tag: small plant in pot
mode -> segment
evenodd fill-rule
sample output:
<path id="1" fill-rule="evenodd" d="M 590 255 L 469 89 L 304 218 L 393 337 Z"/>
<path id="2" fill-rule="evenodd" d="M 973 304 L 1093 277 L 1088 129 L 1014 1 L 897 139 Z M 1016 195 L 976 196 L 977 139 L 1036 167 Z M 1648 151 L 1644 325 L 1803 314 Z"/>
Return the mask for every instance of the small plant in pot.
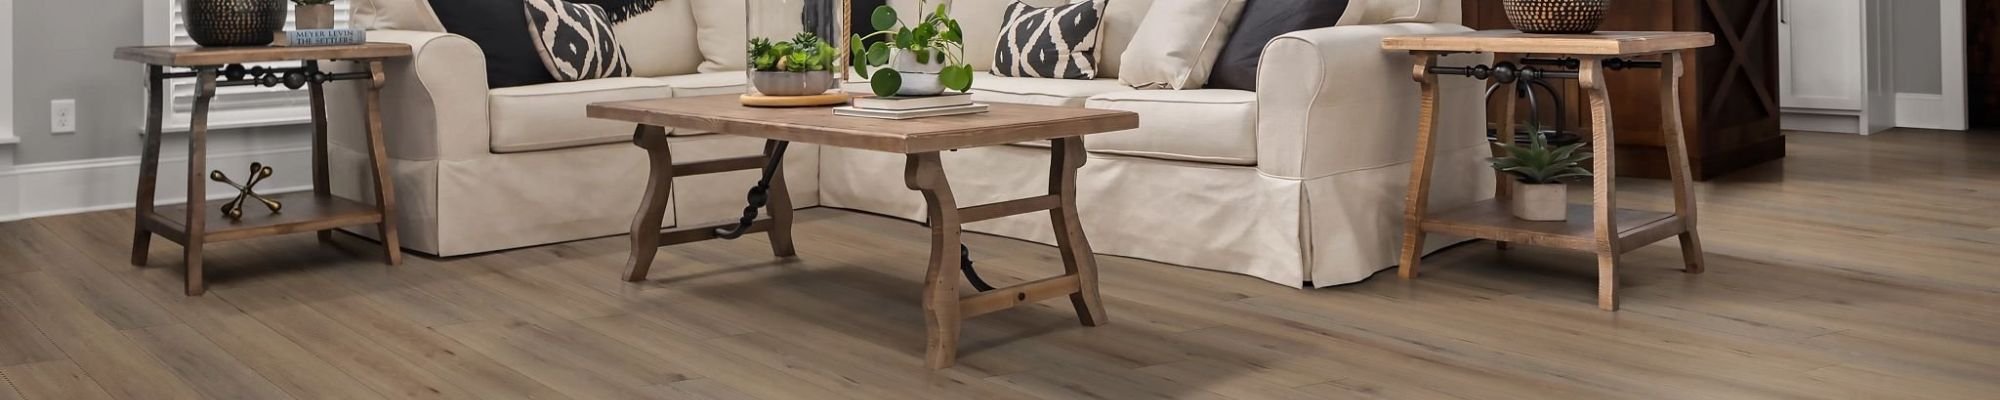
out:
<path id="1" fill-rule="evenodd" d="M 296 29 L 333 29 L 335 20 L 335 9 L 332 0 L 290 0 L 295 4 L 294 13 L 294 23 Z"/>
<path id="2" fill-rule="evenodd" d="M 973 79 L 972 69 L 964 60 L 963 34 L 958 22 L 949 16 L 949 4 L 940 4 L 928 15 L 920 14 L 915 26 L 903 24 L 894 8 L 885 5 L 876 8 L 871 15 L 871 23 L 876 32 L 866 35 L 855 35 L 850 38 L 850 45 L 853 50 L 855 72 L 869 78 L 872 91 L 879 97 L 940 95 L 946 88 L 962 92 L 969 90 Z M 866 40 L 879 37 L 884 40 L 864 46 Z M 919 0 L 919 10 L 927 8 L 927 1 Z M 870 68 L 876 68 L 871 75 Z"/>
<path id="3" fill-rule="evenodd" d="M 752 85 L 760 94 L 768 96 L 806 96 L 822 94 L 836 85 L 832 72 L 841 52 L 812 32 L 802 32 L 787 42 L 773 42 L 764 38 L 749 39 L 749 57 Z"/>
<path id="4" fill-rule="evenodd" d="M 1513 215 L 1518 218 L 1531 221 L 1564 221 L 1567 214 L 1567 186 L 1561 181 L 1591 176 L 1591 172 L 1583 167 L 1583 163 L 1591 159 L 1593 154 L 1579 150 L 1585 143 L 1578 143 L 1552 148 L 1547 141 L 1546 136 L 1538 128 L 1530 135 L 1531 141 L 1526 147 L 1508 143 L 1502 145 L 1507 155 L 1492 159 L 1492 167 L 1501 173 L 1508 174 L 1515 178 L 1511 181 L 1513 197 L 1510 205 Z"/>

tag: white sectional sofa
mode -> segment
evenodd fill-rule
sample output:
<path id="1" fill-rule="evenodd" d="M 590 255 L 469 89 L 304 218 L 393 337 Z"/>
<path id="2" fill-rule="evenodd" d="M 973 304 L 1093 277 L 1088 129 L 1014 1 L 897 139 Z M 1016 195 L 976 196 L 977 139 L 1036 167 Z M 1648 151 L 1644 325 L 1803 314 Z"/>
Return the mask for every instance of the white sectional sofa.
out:
<path id="1" fill-rule="evenodd" d="M 1365 12 L 1350 25 L 1296 32 L 1275 39 L 1264 53 L 1257 90 L 1134 90 L 1116 81 L 1117 60 L 1151 3 L 1159 0 L 1107 0 L 1101 79 L 1090 81 L 976 76 L 973 93 L 978 101 L 1121 109 L 1141 114 L 1141 129 L 1088 137 L 1091 159 L 1081 172 L 1079 199 L 1084 224 L 1098 253 L 1243 274 L 1297 287 L 1351 283 L 1395 264 L 1418 105 L 1407 56 L 1378 49 L 1382 36 L 1460 31 L 1458 0 L 1355 0 Z M 701 60 L 689 0 L 663 0 L 653 11 L 620 26 L 618 33 L 639 76 L 488 90 L 479 48 L 468 39 L 445 33 L 379 29 L 369 39 L 408 43 L 417 48 L 414 59 L 390 63 L 385 115 L 406 247 L 423 253 L 450 256 L 626 233 L 646 175 L 644 152 L 629 143 L 633 126 L 584 118 L 584 105 L 599 101 L 740 93 L 746 78 L 739 72 L 696 72 Z M 855 150 L 794 145 L 785 167 L 796 207 L 835 206 L 921 221 L 923 198 L 901 184 L 903 156 Z M 1448 207 L 1491 197 L 1493 177 L 1482 160 L 1490 154 L 1483 136 L 1482 83 L 1467 79 L 1447 79 L 1433 207 Z M 944 157 L 962 204 L 978 204 L 1045 191 L 1047 153 L 1024 145 L 950 151 Z M 666 222 L 693 225 L 736 217 L 755 171 L 682 178 L 676 186 L 724 189 L 678 191 Z M 983 71 L 991 58 L 1005 0 L 957 0 L 953 13 L 964 24 L 970 62 Z M 677 163 L 754 154 L 762 144 L 758 140 L 696 132 L 674 132 Z M 1021 216 L 970 224 L 970 230 L 1053 244 L 1047 217 Z M 365 171 L 359 127 L 335 125 L 335 170 Z M 342 195 L 364 195 L 365 181 L 359 171 L 335 181 Z M 353 113 L 360 103 L 336 96 L 335 113 Z M 1486 61 L 1464 57 L 1446 63 L 1467 64 Z M 901 8 L 915 0 L 892 0 Z M 1453 241 L 1433 240 L 1433 249 Z"/>

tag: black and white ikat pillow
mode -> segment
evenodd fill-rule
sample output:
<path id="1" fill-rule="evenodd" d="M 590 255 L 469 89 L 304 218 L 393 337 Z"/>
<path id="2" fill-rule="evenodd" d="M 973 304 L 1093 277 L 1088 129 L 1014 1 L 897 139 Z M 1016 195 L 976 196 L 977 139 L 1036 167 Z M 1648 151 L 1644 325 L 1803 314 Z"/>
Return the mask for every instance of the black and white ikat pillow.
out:
<path id="1" fill-rule="evenodd" d="M 1091 0 L 1053 7 L 1036 7 L 1017 1 L 1006 8 L 991 73 L 1000 76 L 1090 80 L 1097 77 L 1098 46 L 1104 0 Z"/>
<path id="2" fill-rule="evenodd" d="M 573 3 L 561 0 L 524 0 L 528 25 L 543 63 L 558 81 L 572 81 L 602 78 L 631 76 L 631 70 L 624 53 L 612 30 L 612 23 L 605 9 L 598 5 Z"/>

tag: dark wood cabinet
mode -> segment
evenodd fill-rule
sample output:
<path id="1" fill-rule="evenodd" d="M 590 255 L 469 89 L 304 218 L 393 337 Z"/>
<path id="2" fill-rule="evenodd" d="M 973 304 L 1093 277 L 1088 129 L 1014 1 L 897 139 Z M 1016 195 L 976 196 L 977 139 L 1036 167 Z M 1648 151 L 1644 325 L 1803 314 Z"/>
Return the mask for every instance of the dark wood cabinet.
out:
<path id="1" fill-rule="evenodd" d="M 1704 181 L 1754 165 L 1782 158 L 1785 153 L 1784 135 L 1779 128 L 1777 33 L 1778 0 L 1642 0 L 1614 2 L 1602 30 L 1691 31 L 1715 33 L 1718 44 L 1687 54 L 1681 115 L 1687 134 L 1693 176 Z M 1629 69 L 1609 74 L 1620 173 L 1627 177 L 1666 178 L 1667 174 L 1658 103 L 1650 87 L 1657 84 L 1657 70 Z M 1465 24 L 1475 29 L 1511 29 L 1499 0 L 1465 0 Z M 1569 132 L 1587 131 L 1588 111 L 1585 97 L 1574 82 L 1556 81 L 1554 86 L 1562 92 L 1562 114 Z M 1540 116 L 1544 128 L 1552 128 L 1558 111 L 1544 106 Z M 1525 114 L 1529 108 L 1524 103 L 1519 109 Z M 1516 121 L 1528 121 L 1526 114 Z"/>

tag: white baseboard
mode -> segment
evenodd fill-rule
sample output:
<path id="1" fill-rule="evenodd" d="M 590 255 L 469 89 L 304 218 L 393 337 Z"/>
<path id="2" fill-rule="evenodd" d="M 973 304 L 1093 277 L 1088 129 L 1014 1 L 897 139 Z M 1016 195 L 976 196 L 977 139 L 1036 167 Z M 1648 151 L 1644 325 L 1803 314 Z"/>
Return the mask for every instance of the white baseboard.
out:
<path id="1" fill-rule="evenodd" d="M 1899 127 L 1948 130 L 1966 130 L 1969 122 L 1964 119 L 1966 113 L 1954 109 L 1942 94 L 1905 93 L 1896 93 L 1896 118 L 1895 125 Z"/>
<path id="2" fill-rule="evenodd" d="M 1788 130 L 1856 134 L 1865 134 L 1862 130 L 1859 116 L 1849 115 L 1823 114 L 1787 111 L 1781 114 L 1781 129 Z"/>
<path id="3" fill-rule="evenodd" d="M 137 156 L 19 165 L 8 169 L 9 160 L 0 165 L 0 188 L 17 188 L 16 196 L 0 196 L 0 222 L 49 216 L 128 208 L 135 204 L 140 160 Z M 276 194 L 309 190 L 311 186 L 311 147 L 295 146 L 208 155 L 207 169 L 222 171 L 237 179 L 247 175 L 250 162 L 261 162 L 274 168 L 277 172 L 271 179 L 258 185 L 259 193 Z M 187 156 L 162 157 L 159 167 L 156 198 L 159 204 L 173 204 L 186 202 Z M 206 199 L 233 198 L 236 190 L 225 184 L 210 181 L 206 186 Z"/>

